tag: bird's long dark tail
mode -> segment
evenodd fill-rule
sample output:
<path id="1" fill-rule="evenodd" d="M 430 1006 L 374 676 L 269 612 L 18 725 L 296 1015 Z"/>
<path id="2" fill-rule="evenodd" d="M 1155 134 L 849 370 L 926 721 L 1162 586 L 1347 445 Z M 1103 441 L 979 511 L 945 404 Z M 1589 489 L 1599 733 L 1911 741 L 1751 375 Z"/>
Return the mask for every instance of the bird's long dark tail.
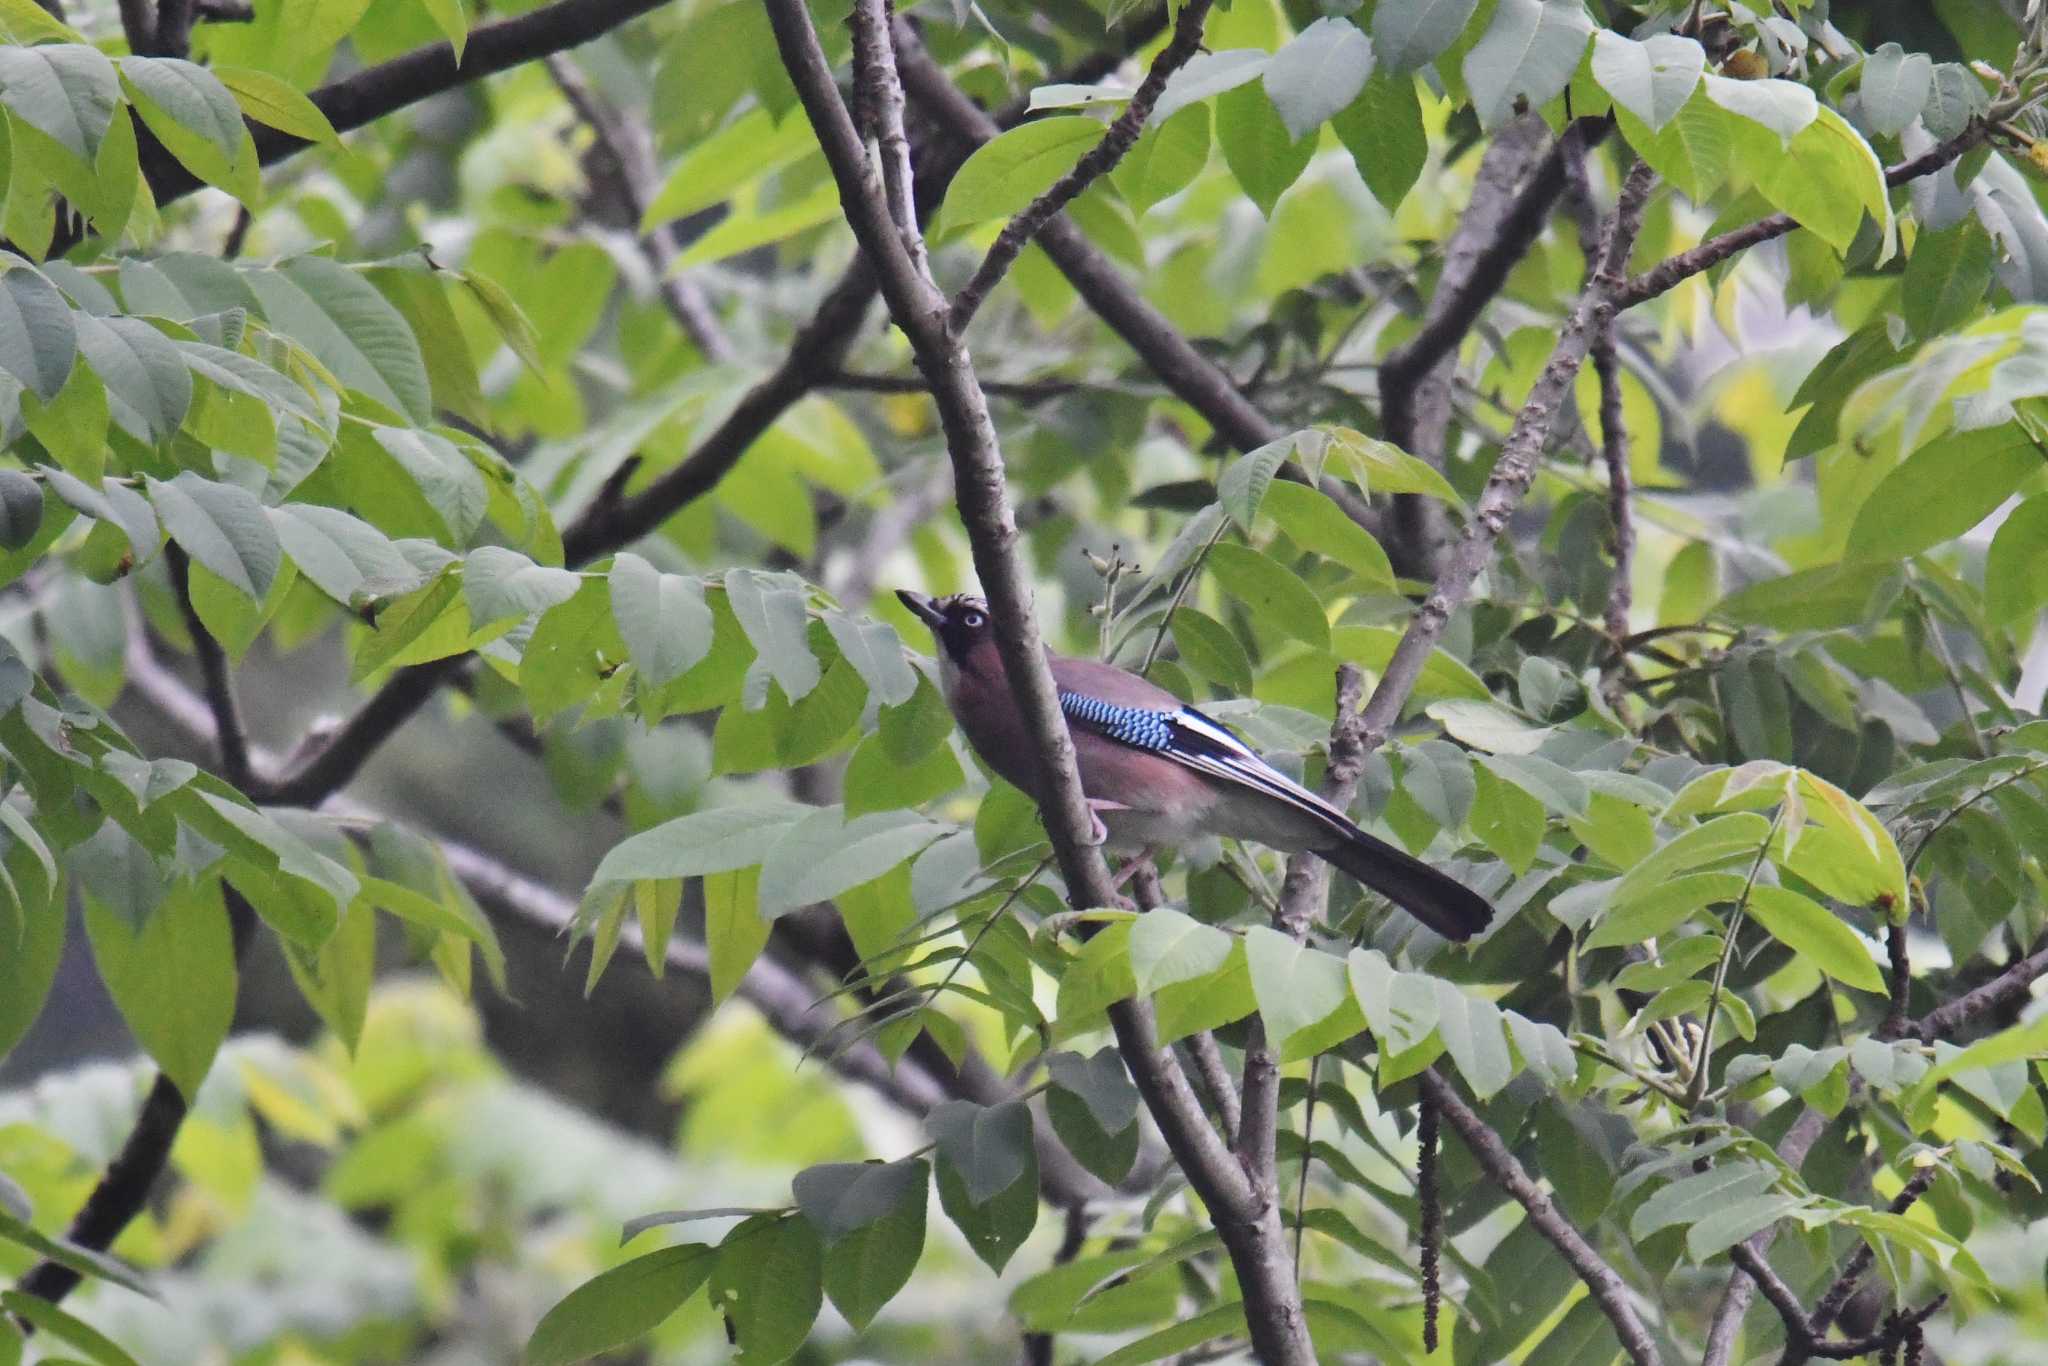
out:
<path id="1" fill-rule="evenodd" d="M 1446 874 L 1353 826 L 1343 842 L 1313 850 L 1317 855 L 1364 885 L 1381 894 L 1445 938 L 1463 941 L 1482 931 L 1492 919 L 1493 907 L 1482 897 Z"/>

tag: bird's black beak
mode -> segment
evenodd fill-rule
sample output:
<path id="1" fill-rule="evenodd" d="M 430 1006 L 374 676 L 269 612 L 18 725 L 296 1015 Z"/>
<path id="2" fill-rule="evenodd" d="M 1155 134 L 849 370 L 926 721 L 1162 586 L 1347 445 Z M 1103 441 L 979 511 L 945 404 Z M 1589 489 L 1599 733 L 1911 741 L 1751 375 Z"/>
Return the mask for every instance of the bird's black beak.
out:
<path id="1" fill-rule="evenodd" d="M 935 631 L 943 624 L 945 619 L 932 597 L 909 590 L 897 590 L 897 597 L 902 604 Z"/>

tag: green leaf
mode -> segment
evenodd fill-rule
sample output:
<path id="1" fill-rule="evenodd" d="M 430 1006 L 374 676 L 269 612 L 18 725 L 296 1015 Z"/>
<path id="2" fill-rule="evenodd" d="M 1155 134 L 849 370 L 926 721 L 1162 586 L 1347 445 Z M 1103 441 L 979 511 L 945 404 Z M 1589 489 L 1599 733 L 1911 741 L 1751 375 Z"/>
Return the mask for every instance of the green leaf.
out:
<path id="1" fill-rule="evenodd" d="M 823 1246 L 816 1230 L 808 1220 L 793 1216 L 757 1215 L 736 1226 L 721 1243 L 708 1289 L 712 1304 L 723 1311 L 740 1351 L 735 1360 L 742 1363 L 782 1362 L 795 1355 L 807 1338 L 823 1301 L 822 1266 Z"/>
<path id="2" fill-rule="evenodd" d="M 760 914 L 772 918 L 829 899 L 845 890 L 869 882 L 916 855 L 950 829 L 905 811 L 876 812 L 846 821 L 842 807 L 820 807 L 786 828 L 764 858 L 760 886 Z"/>
<path id="3" fill-rule="evenodd" d="M 17 927 L 19 936 L 0 943 L 0 991 L 0 1060 L 4 1058 L 37 1019 L 50 990 L 65 940 L 65 917 L 59 909 L 29 904 L 23 923 Z"/>
<path id="4" fill-rule="evenodd" d="M 829 1245 L 890 1214 L 914 1194 L 922 1206 L 929 1185 L 929 1166 L 923 1159 L 907 1159 L 896 1162 L 829 1163 L 810 1167 L 796 1174 L 791 1187 L 798 1209 Z"/>
<path id="5" fill-rule="evenodd" d="M 232 1022 L 236 992 L 235 951 L 217 884 L 173 886 L 138 930 L 95 896 L 86 896 L 85 925 L 102 979 L 140 1045 L 154 1058 L 188 1100 L 196 1095 Z"/>
<path id="6" fill-rule="evenodd" d="M 999 1275 L 1036 1224 L 1040 1205 L 1035 1151 L 1027 1145 L 1025 1170 L 1010 1186 L 986 1202 L 976 1203 L 969 1199 L 963 1177 L 951 1162 L 942 1158 L 936 1168 L 936 1181 L 942 1207 L 980 1259 Z"/>
<path id="7" fill-rule="evenodd" d="M 795 576 L 769 574 L 734 568 L 725 575 L 725 587 L 732 611 L 768 671 L 790 702 L 798 701 L 818 685 L 823 671 L 808 642 L 807 593 Z"/>
<path id="8" fill-rule="evenodd" d="M 461 64 L 469 31 L 469 22 L 463 0 L 424 0 L 425 8 L 437 27 L 448 40 L 457 66 Z"/>
<path id="9" fill-rule="evenodd" d="M 1312 21 L 1274 55 L 1265 67 L 1261 83 L 1291 135 L 1301 139 L 1354 100 L 1372 72 L 1374 61 L 1373 47 L 1364 34 L 1347 19 L 1325 16 Z"/>
<path id="10" fill-rule="evenodd" d="M 130 57 L 121 58 L 121 80 L 134 110 L 157 141 L 196 179 L 229 193 L 251 210 L 261 201 L 260 166 L 254 144 L 233 97 L 206 68 L 174 58 Z"/>
<path id="11" fill-rule="evenodd" d="M 80 43 L 39 46 L 0 46 L 0 104 L 26 125 L 38 129 L 88 165 L 95 160 L 121 100 L 120 82 L 114 65 L 96 48 Z"/>
<path id="12" fill-rule="evenodd" d="M 18 551 L 30 544 L 41 527 L 43 512 L 43 489 L 39 483 L 18 470 L 0 468 L 0 548 L 10 551 Z"/>
<path id="13" fill-rule="evenodd" d="M 772 923 L 760 913 L 758 898 L 759 869 L 742 868 L 703 875 L 702 886 L 705 908 L 705 937 L 709 963 L 709 979 L 714 1006 L 732 995 L 767 943 Z"/>
<path id="14" fill-rule="evenodd" d="M 1058 116 L 1028 122 L 1006 131 L 977 148 L 953 178 L 936 218 L 935 235 L 978 221 L 1015 215 L 1067 173 L 1103 135 L 1103 124 L 1085 116 Z"/>
<path id="15" fill-rule="evenodd" d="M 1212 547 L 1206 564 L 1221 586 L 1251 610 L 1255 619 L 1317 649 L 1329 650 L 1330 631 L 1322 604 L 1297 575 L 1264 553 L 1230 542 L 1221 542 Z"/>
<path id="16" fill-rule="evenodd" d="M 361 599 L 385 596 L 396 586 L 412 584 L 420 577 L 397 545 L 375 527 L 340 509 L 310 504 L 288 504 L 266 510 L 281 549 L 308 580 L 339 604 L 352 607 Z"/>
<path id="17" fill-rule="evenodd" d="M 1952 331 L 1975 314 L 1991 282 L 1996 253 L 1993 242 L 1976 218 L 1969 218 L 1940 231 L 1922 229 L 1914 244 L 1899 293 L 1902 314 L 1915 336 L 1927 341 Z"/>
<path id="18" fill-rule="evenodd" d="M 779 120 L 766 108 L 755 108 L 712 134 L 693 143 L 649 203 L 639 226 L 644 235 L 665 224 L 725 202 L 735 189 L 816 151 L 818 144 L 801 109 Z"/>
<path id="19" fill-rule="evenodd" d="M 79 345 L 73 312 L 57 289 L 41 272 L 25 264 L 9 264 L 0 271 L 0 370 L 47 403 L 64 390 L 73 368 Z M 19 49 L 0 48 L 0 56 Z M 0 87 L 4 87 L 5 75 L 0 71 Z"/>
<path id="20" fill-rule="evenodd" d="M 613 614 L 634 665 L 647 686 L 659 688 L 685 672 L 710 652 L 715 622 L 696 578 L 662 573 L 640 556 L 622 552 L 615 558 L 608 580 Z"/>
<path id="21" fill-rule="evenodd" d="M 1139 1127 L 1134 1123 L 1114 1132 L 1105 1129 L 1083 1101 L 1065 1090 L 1055 1089 L 1046 1096 L 1046 1111 L 1056 1137 L 1077 1162 L 1100 1179 L 1113 1185 L 1124 1180 L 1135 1162 L 1140 1134 Z"/>
<path id="22" fill-rule="evenodd" d="M 1690 1226 L 1735 1202 L 1765 1191 L 1775 1183 L 1776 1171 L 1759 1163 L 1747 1162 L 1719 1166 L 1695 1175 L 1689 1175 L 1657 1189 L 1633 1212 L 1628 1232 L 1639 1241 L 1665 1228 Z"/>
<path id="23" fill-rule="evenodd" d="M 2036 494 L 2017 504 L 2000 525 L 1991 542 L 1984 565 L 1984 609 L 1994 624 L 2007 625 L 2033 612 L 2048 601 L 2048 494 Z"/>
<path id="24" fill-rule="evenodd" d="M 1652 133 L 1661 132 L 1688 103 L 1699 84 L 1704 68 L 1704 51 L 1694 38 L 1661 33 L 1639 42 L 1606 28 L 1595 33 L 1590 67 L 1596 81 L 1620 106 L 1631 113 Z"/>
<path id="25" fill-rule="evenodd" d="M 1777 135 L 1781 149 L 1788 149 L 1794 139 L 1812 125 L 1819 112 L 1818 98 L 1806 86 L 1784 79 L 1739 80 L 1708 73 L 1703 76 L 1703 88 L 1707 97 L 1716 105 Z"/>
<path id="26" fill-rule="evenodd" d="M 1579 66 L 1594 27 L 1580 0 L 1498 0 L 1492 21 L 1483 37 L 1465 54 L 1462 71 L 1482 127 L 1491 130 L 1507 120 L 1524 100 L 1530 108 L 1539 108 L 1561 94 Z"/>
<path id="27" fill-rule="evenodd" d="M 1979 523 L 2043 466 L 2041 456 L 2019 423 L 2011 423 L 1939 438 L 1909 456 L 1882 479 L 1861 506 L 1848 538 L 1847 555 L 1858 559 L 1899 560 L 1959 536 Z"/>
<path id="28" fill-rule="evenodd" d="M 1628 946 L 1668 933 L 1709 905 L 1734 902 L 1741 896 L 1745 878 L 1737 873 L 1708 873 L 1679 876 L 1666 880 L 1654 895 L 1632 896 L 1629 903 L 1617 909 L 1610 899 L 1604 917 L 1593 927 L 1586 940 L 1586 949 Z"/>
<path id="29" fill-rule="evenodd" d="M 238 103 L 216 74 L 207 68 L 176 57 L 125 56 L 118 60 L 120 72 L 154 132 L 159 122 L 149 119 L 149 106 L 209 146 L 218 160 L 208 169 L 231 176 L 250 139 Z M 188 163 L 188 169 L 211 183 L 221 183 L 206 171 Z M 249 144 L 247 175 L 254 176 L 254 148 Z M 172 144 L 173 154 L 180 154 L 180 148 Z"/>
<path id="30" fill-rule="evenodd" d="M 1886 991 L 1885 979 L 1867 947 L 1855 932 L 1824 906 L 1788 888 L 1760 885 L 1751 888 L 1747 911 L 1765 930 L 1827 975 L 1849 986 L 1881 994 Z"/>
<path id="31" fill-rule="evenodd" d="M 907 1159 L 889 1166 L 909 1170 L 911 1174 L 902 1178 L 894 1205 L 829 1241 L 824 1254 L 823 1278 L 826 1294 L 857 1331 L 864 1330 L 885 1305 L 905 1286 L 915 1269 L 924 1248 L 929 1186 L 929 1164 L 922 1159 Z"/>
<path id="32" fill-rule="evenodd" d="M 1698 89 L 1661 130 L 1652 130 L 1627 105 L 1617 105 L 1615 112 L 1618 126 L 1627 142 L 1660 176 L 1674 185 L 1698 206 L 1707 203 L 1725 181 L 1732 165 L 1733 145 L 1729 115 L 1706 96 L 1703 89 Z"/>
<path id="33" fill-rule="evenodd" d="M 282 561 L 282 547 L 263 506 L 252 495 L 238 486 L 213 482 L 186 470 L 167 484 L 146 476 L 145 485 L 164 528 L 195 561 L 258 602 L 266 597 Z"/>
<path id="34" fill-rule="evenodd" d="M 719 807 L 677 818 L 624 840 L 609 851 L 593 875 L 592 881 L 626 883 L 647 879 L 700 876 L 758 865 L 786 830 L 815 809 L 795 804 L 778 802 L 754 806 Z"/>
<path id="35" fill-rule="evenodd" d="M 895 706 L 907 702 L 917 691 L 918 675 L 908 661 L 902 641 L 891 625 L 866 618 L 857 619 L 845 612 L 831 611 L 824 614 L 824 622 L 843 656 L 860 674 L 872 695 L 884 705 Z"/>
<path id="36" fill-rule="evenodd" d="M 1137 993 L 1145 997 L 1173 984 L 1203 978 L 1221 969 L 1232 952 L 1233 936 L 1222 930 L 1195 920 L 1171 907 L 1161 906 L 1137 917 L 1129 932 L 1130 969 Z"/>
<path id="37" fill-rule="evenodd" d="M 427 929 L 457 935 L 479 946 L 493 980 L 503 981 L 505 956 L 490 921 L 484 917 L 451 880 L 439 896 L 429 895 L 404 884 L 380 877 L 366 876 L 361 879 L 360 902 Z"/>
<path id="38" fill-rule="evenodd" d="M 576 596 L 583 581 L 574 571 L 537 565 L 527 555 L 498 546 L 480 546 L 468 554 L 462 567 L 464 596 L 473 628 L 509 618 L 523 618 L 546 611 Z"/>
<path id="39" fill-rule="evenodd" d="M 1245 533 L 1250 534 L 1255 530 L 1255 522 L 1278 468 L 1294 453 L 1295 439 L 1292 435 L 1269 442 L 1236 458 L 1226 467 L 1217 484 L 1218 502 Z"/>
<path id="40" fill-rule="evenodd" d="M 1821 107 L 1807 127 L 1779 154 L 1768 135 L 1739 137 L 1736 150 L 1758 169 L 1758 187 L 1767 200 L 1843 254 L 1850 249 L 1866 212 L 1883 228 L 1889 221 L 1890 211 L 1882 165 L 1866 141 L 1833 110 Z M 1722 88 L 1721 77 L 1706 77 L 1710 96 Z M 1725 82 L 1740 87 L 1789 84 L 1784 82 Z M 1804 86 L 1791 86 L 1809 97 Z"/>
<path id="41" fill-rule="evenodd" d="M 191 375 L 179 347 L 148 323 L 128 317 L 97 318 L 81 313 L 76 318 L 78 351 L 104 385 L 112 421 L 137 439 L 149 445 L 159 445 L 178 430 L 191 404 L 193 391 Z"/>
<path id="42" fill-rule="evenodd" d="M 1269 54 L 1261 49 L 1241 48 L 1199 53 L 1170 77 L 1151 114 L 1150 126 L 1157 127 L 1169 122 L 1182 110 L 1257 79 L 1270 59 Z"/>
<path id="43" fill-rule="evenodd" d="M 1354 100 L 1332 118 L 1332 127 L 1376 200 L 1390 212 L 1399 207 L 1427 164 L 1428 142 L 1413 76 L 1380 70 L 1369 79 Z"/>
<path id="44" fill-rule="evenodd" d="M 1103 1132 L 1111 1134 L 1121 1133 L 1136 1120 L 1139 1093 L 1130 1080 L 1121 1054 L 1114 1047 L 1105 1047 L 1090 1057 L 1069 1051 L 1051 1053 L 1046 1059 L 1048 1074 L 1056 1087 L 1080 1099 Z"/>
<path id="45" fill-rule="evenodd" d="M 1438 1014 L 1437 1029 L 1446 1050 L 1476 1096 L 1483 1101 L 1507 1084 L 1516 1070 L 1508 1050 L 1501 1011 L 1491 1003 L 1469 994 L 1452 983 L 1439 980 L 1435 982 Z"/>
<path id="46" fill-rule="evenodd" d="M 1907 54 L 1897 42 L 1887 42 L 1870 52 L 1863 62 L 1859 87 L 1859 100 L 1864 123 L 1881 136 L 1897 136 L 1919 116 L 1933 88 L 1934 65 L 1931 58 L 1922 52 Z"/>
<path id="47" fill-rule="evenodd" d="M 1353 571 L 1359 588 L 1373 592 L 1392 591 L 1395 581 L 1391 563 L 1382 545 L 1318 488 L 1288 481 L 1276 481 L 1266 491 L 1262 505 L 1264 514 L 1295 543 Z"/>
<path id="48" fill-rule="evenodd" d="M 969 1204 L 983 1207 L 1035 1168 L 1031 1112 L 1023 1101 L 1010 1101 L 989 1107 L 962 1100 L 942 1102 L 926 1115 L 926 1128 L 937 1142 L 942 1164 L 960 1177 Z"/>
<path id="49" fill-rule="evenodd" d="M 698 1244 L 685 1244 L 648 1253 L 615 1266 L 575 1289 L 543 1316 L 527 1346 L 524 1361 L 530 1366 L 569 1366 L 633 1342 L 652 1330 L 691 1297 L 710 1275 L 716 1259 L 712 1248 Z"/>
<path id="50" fill-rule="evenodd" d="M 1211 142 L 1210 112 L 1204 105 L 1184 109 L 1166 121 L 1151 123 L 1111 173 L 1111 179 L 1134 213 L 1140 214 L 1186 187 L 1207 165 Z"/>
<path id="51" fill-rule="evenodd" d="M 54 1338 L 87 1355 L 98 1366 L 137 1366 L 137 1360 L 116 1343 L 89 1325 L 69 1314 L 47 1299 L 15 1290 L 0 1291 L 0 1306 Z"/>
<path id="52" fill-rule="evenodd" d="M 134 1269 L 114 1256 L 58 1236 L 42 1234 L 29 1225 L 23 1216 L 8 1208 L 9 1201 L 0 1198 L 0 1238 L 25 1248 L 46 1260 L 71 1269 L 84 1277 L 101 1279 L 124 1287 L 139 1295 L 155 1299 L 159 1297 L 148 1281 Z"/>
<path id="53" fill-rule="evenodd" d="M 1172 632 L 1181 662 L 1197 675 L 1213 682 L 1226 691 L 1242 694 L 1252 691 L 1253 679 L 1250 662 L 1236 636 L 1224 625 L 1196 609 L 1183 605 L 1173 615 Z"/>
<path id="54" fill-rule="evenodd" d="M 1680 874 L 1739 859 L 1752 859 L 1771 832 L 1771 823 L 1755 812 L 1739 812 L 1715 817 L 1685 831 L 1664 844 L 1627 873 L 1609 900 L 1609 915 L 1617 914 L 1640 901 L 1663 896 L 1667 884 Z"/>
<path id="55" fill-rule="evenodd" d="M 1347 1009 L 1356 1010 L 1342 960 L 1265 926 L 1253 926 L 1244 936 L 1245 954 L 1251 974 L 1254 993 L 1270 1039 L 1284 1058 L 1288 1053 L 1288 1041 Z"/>
<path id="56" fill-rule="evenodd" d="M 1101 1358 L 1095 1366 L 1140 1366 L 1190 1351 L 1220 1338 L 1243 1335 L 1246 1319 L 1242 1301 L 1231 1301 L 1146 1335 Z M 1382 11 L 1399 7 L 1382 6 Z"/>
<path id="57" fill-rule="evenodd" d="M 260 299 L 270 325 L 304 345 L 345 384 L 421 424 L 433 419 L 431 389 L 419 344 L 398 310 L 369 282 L 357 272 L 324 257 L 303 256 L 266 270 L 250 270 L 244 278 Z"/>
<path id="58" fill-rule="evenodd" d="M 1412 0 L 1408 3 L 1381 4 L 1375 8 L 1372 33 L 1373 50 L 1386 69 L 1396 74 L 1411 71 L 1434 59 L 1458 38 L 1478 6 L 1478 0 Z"/>
<path id="59" fill-rule="evenodd" d="M 235 98 L 248 118 L 311 143 L 316 143 L 338 151 L 343 150 L 339 136 L 324 112 L 299 90 L 270 73 L 250 67 L 215 65 L 209 69 Z"/>
<path id="60" fill-rule="evenodd" d="M 1294 136 L 1262 88 L 1246 85 L 1229 91 L 1218 100 L 1216 115 L 1216 137 L 1232 175 L 1269 220 L 1280 197 L 1298 179 L 1314 155 L 1317 138 Z"/>
<path id="61" fill-rule="evenodd" d="M 1391 443 L 1345 428 L 1328 429 L 1330 454 L 1343 457 L 1348 464 L 1354 481 L 1368 494 L 1407 493 L 1437 498 L 1462 511 L 1463 505 L 1456 492 L 1440 472 Z"/>
<path id="62" fill-rule="evenodd" d="M 377 446 L 409 476 L 441 522 L 449 542 L 458 545 L 466 543 L 482 523 L 489 507 L 489 489 L 484 474 L 457 443 L 435 432 L 382 426 L 372 432 Z"/>

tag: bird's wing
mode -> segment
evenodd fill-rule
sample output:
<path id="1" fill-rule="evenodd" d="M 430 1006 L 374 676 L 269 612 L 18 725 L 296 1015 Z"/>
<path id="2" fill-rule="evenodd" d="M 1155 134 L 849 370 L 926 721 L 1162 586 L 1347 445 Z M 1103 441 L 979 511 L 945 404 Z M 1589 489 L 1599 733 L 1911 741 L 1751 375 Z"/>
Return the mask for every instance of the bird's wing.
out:
<path id="1" fill-rule="evenodd" d="M 1339 809 L 1272 767 L 1228 727 L 1192 707 L 1175 705 L 1172 709 L 1124 704 L 1063 687 L 1057 695 L 1070 724 L 1137 750 L 1154 753 L 1234 787 L 1252 790 L 1277 800 L 1328 826 L 1335 835 L 1348 838 L 1356 833 L 1356 826 Z"/>

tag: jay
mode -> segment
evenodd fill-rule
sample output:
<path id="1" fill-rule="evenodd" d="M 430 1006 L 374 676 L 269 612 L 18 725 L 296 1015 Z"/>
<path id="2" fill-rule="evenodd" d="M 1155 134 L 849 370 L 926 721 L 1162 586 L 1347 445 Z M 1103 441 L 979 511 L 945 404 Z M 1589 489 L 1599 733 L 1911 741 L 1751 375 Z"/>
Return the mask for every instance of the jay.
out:
<path id="1" fill-rule="evenodd" d="M 1454 879 L 1359 829 L 1342 811 L 1269 765 L 1230 729 L 1145 679 L 1108 663 L 1050 655 L 1049 665 L 1077 756 L 1081 784 L 1102 839 L 1114 850 L 1149 852 L 1207 834 L 1251 840 L 1285 852 L 1311 851 L 1450 940 L 1466 940 L 1484 929 L 1493 915 L 1489 902 Z M 899 590 L 899 600 L 930 627 L 937 643 L 941 690 L 972 748 L 997 774 L 1036 798 L 1038 762 L 1009 688 L 985 601 L 965 594 L 940 598 Z"/>

